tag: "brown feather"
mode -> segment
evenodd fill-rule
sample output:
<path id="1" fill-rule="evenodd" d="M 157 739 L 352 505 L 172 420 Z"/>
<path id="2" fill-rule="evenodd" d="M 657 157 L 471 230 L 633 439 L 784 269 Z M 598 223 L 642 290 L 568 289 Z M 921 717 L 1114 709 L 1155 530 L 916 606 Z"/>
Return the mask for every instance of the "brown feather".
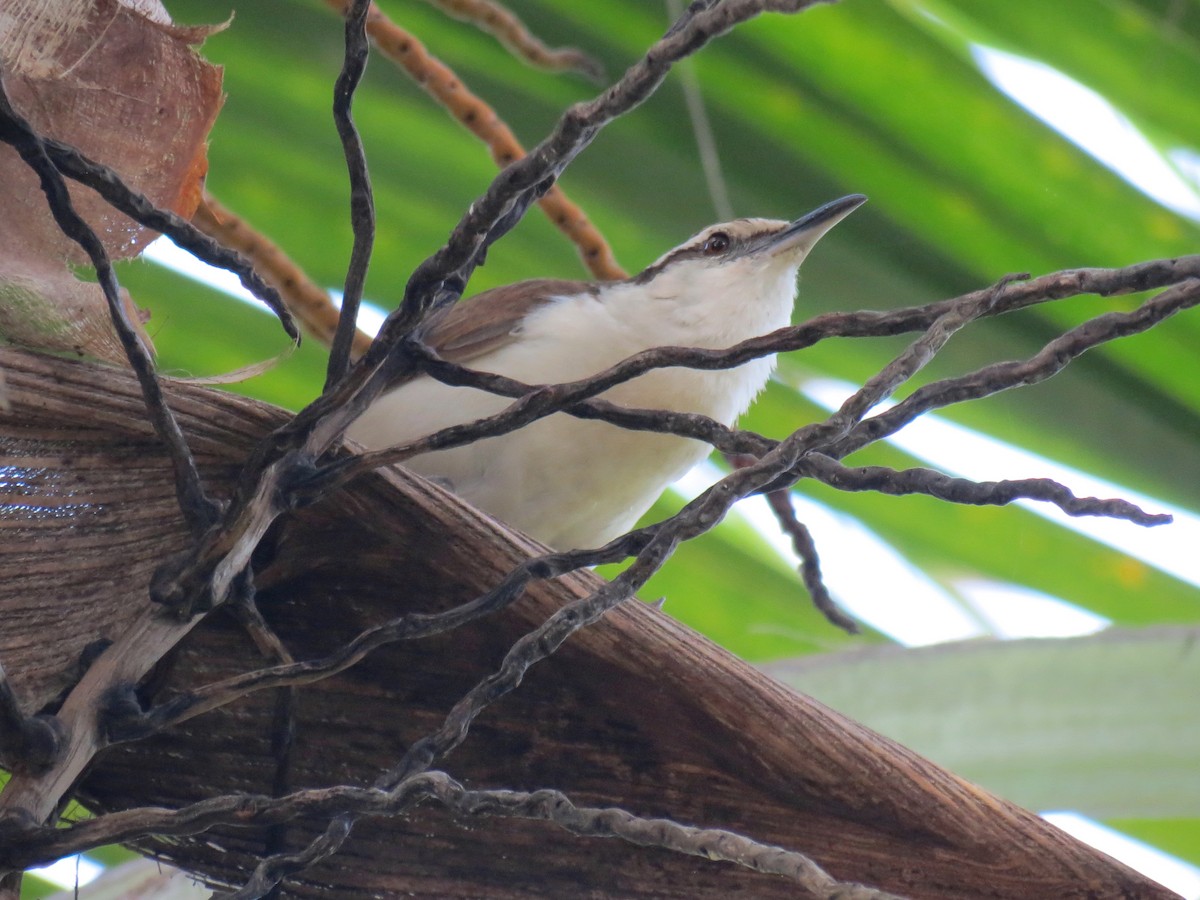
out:
<path id="1" fill-rule="evenodd" d="M 594 283 L 559 279 L 537 279 L 493 288 L 459 302 L 435 320 L 423 337 L 425 343 L 447 361 L 464 364 L 506 344 L 524 319 L 537 308 L 553 302 L 555 298 L 588 293 L 594 295 L 598 289 Z"/>

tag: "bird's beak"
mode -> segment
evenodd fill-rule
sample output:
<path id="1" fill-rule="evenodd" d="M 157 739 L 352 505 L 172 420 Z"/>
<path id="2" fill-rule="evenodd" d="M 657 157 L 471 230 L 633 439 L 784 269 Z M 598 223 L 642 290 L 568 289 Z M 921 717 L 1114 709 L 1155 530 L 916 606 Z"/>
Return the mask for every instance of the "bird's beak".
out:
<path id="1" fill-rule="evenodd" d="M 860 194 L 852 194 L 830 202 L 795 220 L 781 231 L 768 237 L 764 246 L 760 249 L 768 252 L 773 256 L 784 254 L 794 250 L 806 253 L 814 246 L 819 239 L 852 212 L 867 201 L 867 197 Z"/>

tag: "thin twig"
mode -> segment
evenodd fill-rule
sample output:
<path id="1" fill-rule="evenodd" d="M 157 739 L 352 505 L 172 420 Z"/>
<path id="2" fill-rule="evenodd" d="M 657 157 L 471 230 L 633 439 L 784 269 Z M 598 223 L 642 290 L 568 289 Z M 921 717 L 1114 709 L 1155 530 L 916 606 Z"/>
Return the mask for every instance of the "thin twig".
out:
<path id="1" fill-rule="evenodd" d="M 999 362 L 963 376 L 940 380 L 921 387 L 895 406 L 864 421 L 849 434 L 824 450 L 827 455 L 839 459 L 860 448 L 890 435 L 929 410 L 988 396 L 1017 387 L 1035 384 L 1050 378 L 1084 353 L 1106 342 L 1144 332 L 1181 311 L 1200 305 L 1200 278 L 1190 277 L 1149 299 L 1131 312 L 1110 312 L 1091 319 L 1069 330 L 1045 345 L 1042 350 L 1026 360 Z"/>
<path id="2" fill-rule="evenodd" d="M 196 227 L 223 246 L 239 254 L 279 293 L 282 303 L 313 337 L 326 346 L 332 343 L 339 319 L 339 311 L 330 298 L 329 292 L 314 281 L 275 243 L 219 201 L 206 190 L 192 222 Z M 360 329 L 356 331 L 352 348 L 352 359 L 361 356 L 370 344 L 373 337 Z"/>
<path id="3" fill-rule="evenodd" d="M 1099 516 L 1122 519 L 1144 526 L 1153 526 L 1170 523 L 1172 515 L 1149 513 L 1124 499 L 1077 498 L 1068 488 L 1049 478 L 1034 478 L 979 482 L 950 476 L 927 468 L 894 469 L 878 466 L 848 467 L 822 454 L 814 453 L 807 456 L 802 466 L 803 474 L 842 491 L 874 491 L 895 496 L 921 494 L 964 505 L 1006 505 L 1018 500 L 1034 500 L 1051 503 L 1070 516 Z"/>
<path id="4" fill-rule="evenodd" d="M 433 56 L 415 36 L 389 19 L 376 5 L 372 4 L 367 21 L 368 33 L 382 54 L 396 63 L 423 89 L 447 109 L 451 115 L 487 146 L 496 165 L 506 167 L 525 156 L 525 151 L 511 130 L 489 105 L 471 91 L 447 65 Z M 547 218 L 576 245 L 585 264 L 594 277 L 605 280 L 623 277 L 625 273 L 616 261 L 608 244 L 578 206 L 569 200 L 557 185 L 546 191 L 539 204 Z M 325 0 L 327 5 L 344 15 L 348 0 Z"/>
<path id="5" fill-rule="evenodd" d="M 818 551 L 810 529 L 797 518 L 788 487 L 766 490 L 764 495 L 782 530 L 790 539 L 794 551 L 800 560 L 800 574 L 814 607 L 832 624 L 850 634 L 859 634 L 858 624 L 843 611 L 830 594 L 822 576 Z M 740 468 L 752 464 L 756 458 L 748 455 L 732 454 L 726 456 L 732 466 Z"/>
<path id="6" fill-rule="evenodd" d="M 604 79 L 604 66 L 596 59 L 574 47 L 550 48 L 544 43 L 511 11 L 493 0 L 425 0 L 450 16 L 469 23 L 492 35 L 508 50 L 529 65 L 551 71 L 575 71 L 598 83 Z"/>
<path id="7" fill-rule="evenodd" d="M 505 790 L 468 790 L 442 772 L 430 772 L 427 776 L 437 800 L 458 814 L 466 817 L 497 816 L 549 821 L 576 835 L 588 837 L 615 837 L 639 846 L 656 847 L 703 858 L 736 864 L 761 873 L 786 877 L 796 882 L 814 897 L 830 900 L 901 900 L 896 895 L 859 884 L 836 880 L 810 858 L 800 853 L 760 843 L 740 834 L 724 830 L 686 826 L 669 819 L 640 817 L 618 808 L 578 807 L 562 792 L 554 790 L 528 792 Z"/>
<path id="8" fill-rule="evenodd" d="M 353 96 L 365 70 L 369 54 L 369 46 L 365 26 L 370 0 L 352 0 L 345 20 L 345 50 L 343 67 L 335 84 L 333 109 L 334 119 L 347 163 L 351 192 L 351 221 L 354 237 L 352 252 L 345 280 L 339 320 L 330 353 L 326 382 L 326 389 L 343 378 L 349 366 L 352 347 L 357 328 L 357 319 L 375 236 L 375 218 L 374 203 L 364 147 L 352 117 Z"/>
<path id="9" fill-rule="evenodd" d="M 519 399 L 498 413 L 470 422 L 448 427 L 406 444 L 362 453 L 326 464 L 296 485 L 298 499 L 314 499 L 382 466 L 400 462 L 421 454 L 466 445 L 484 438 L 510 433 L 534 421 L 559 412 L 585 418 L 602 420 L 633 429 L 675 433 L 704 440 L 727 452 L 753 452 L 767 449 L 775 444 L 750 432 L 738 432 L 704 415 L 659 410 L 628 408 L 597 399 L 575 401 L 574 397 L 595 394 L 607 389 L 593 379 L 555 385 L 532 386 L 502 376 L 468 369 L 430 357 L 427 349 L 415 349 L 414 353 L 426 359 L 427 372 L 447 384 L 475 387 Z"/>
<path id="10" fill-rule="evenodd" d="M 579 567 L 563 562 L 570 554 L 561 554 L 556 558 L 529 559 L 513 570 L 493 590 L 471 601 L 441 613 L 408 613 L 363 631 L 328 656 L 296 663 L 292 662 L 246 673 L 177 695 L 146 712 L 137 723 L 122 723 L 121 732 L 127 739 L 139 739 L 157 731 L 188 720 L 205 712 L 225 706 L 256 691 L 285 687 L 297 687 L 317 682 L 350 668 L 376 649 L 395 642 L 424 638 L 453 630 L 506 607 L 519 598 L 527 583 L 533 578 L 548 578 Z"/>
<path id="11" fill-rule="evenodd" d="M 86 157 L 75 148 L 51 139 L 44 139 L 44 145 L 55 166 L 65 175 L 95 190 L 113 207 L 145 227 L 164 234 L 180 247 L 210 265 L 227 270 L 237 275 L 242 285 L 273 312 L 294 342 L 299 343 L 300 335 L 293 318 L 275 288 L 263 279 L 250 263 L 235 251 L 227 248 L 173 212 L 156 207 L 146 196 L 127 186 L 115 171 Z"/>
<path id="12" fill-rule="evenodd" d="M 43 864 L 67 854 L 86 851 L 107 844 L 128 842 L 148 833 L 170 836 L 195 835 L 219 826 L 256 826 L 281 823 L 342 808 L 360 815 L 391 816 L 402 814 L 424 800 L 433 799 L 459 817 L 507 817 L 551 822 L 579 836 L 615 837 L 639 846 L 658 847 L 792 879 L 817 896 L 842 900 L 894 900 L 896 895 L 834 879 L 806 855 L 764 844 L 730 831 L 689 827 L 669 820 L 639 817 L 619 808 L 579 807 L 559 791 L 468 790 L 444 772 L 432 770 L 407 779 L 389 791 L 345 786 L 297 791 L 281 798 L 241 794 L 210 798 L 173 811 L 155 807 L 129 809 L 62 827 L 10 825 L 8 851 L 0 851 L 0 864 L 24 867 Z M 267 885 L 257 884 L 243 896 L 253 896 Z"/>
<path id="13" fill-rule="evenodd" d="M 248 634 L 261 655 L 282 665 L 290 665 L 294 663 L 294 658 L 284 642 L 266 620 L 258 607 L 253 584 L 246 584 L 252 580 L 248 569 L 242 575 L 243 585 L 238 588 L 238 601 L 229 605 L 229 609 Z"/>
<path id="14" fill-rule="evenodd" d="M 291 781 L 296 733 L 296 720 L 295 713 L 296 689 L 289 684 L 277 689 L 270 733 L 270 758 L 276 762 L 271 789 L 272 796 L 283 797 L 292 791 Z M 257 604 L 255 587 L 251 571 L 247 568 L 242 576 L 242 584 L 237 593 L 237 601 L 230 606 L 231 611 L 249 634 L 262 655 L 279 665 L 293 664 L 294 660 L 286 645 L 262 615 Z M 263 855 L 286 853 L 289 831 L 287 822 L 278 822 L 267 826 L 263 849 Z M 278 886 L 262 899 L 276 900 L 280 892 Z"/>
<path id="15" fill-rule="evenodd" d="M 139 382 L 149 417 L 158 435 L 166 445 L 173 465 L 177 498 L 184 518 L 195 533 L 203 532 L 216 522 L 220 511 L 218 505 L 206 495 L 190 449 L 176 419 L 166 404 L 151 357 L 128 318 L 125 307 L 121 300 L 116 276 L 102 242 L 75 210 L 63 177 L 48 154 L 45 143 L 29 124 L 12 106 L 0 79 L 0 140 L 12 146 L 37 175 L 51 212 L 60 229 L 86 252 L 92 263 L 109 308 L 111 319 L 130 364 Z"/>
<path id="16" fill-rule="evenodd" d="M 296 689 L 291 687 L 284 687 L 277 691 L 271 734 L 271 756 L 276 762 L 271 791 L 273 796 L 283 797 L 292 791 L 292 771 L 296 734 L 296 720 L 295 715 Z M 264 855 L 269 856 L 285 853 L 288 845 L 289 833 L 288 823 L 280 822 L 268 826 L 264 842 Z M 276 900 L 282 894 L 282 885 L 277 885 L 264 895 L 263 900 Z"/>
<path id="17" fill-rule="evenodd" d="M 924 334 L 908 346 L 881 370 L 850 396 L 826 423 L 826 428 L 849 427 L 851 423 L 857 423 L 871 409 L 892 395 L 895 390 L 924 368 L 951 338 L 968 323 L 986 314 L 994 308 L 1003 289 L 1012 278 L 1025 276 L 1006 276 L 1002 281 L 981 295 L 973 297 L 947 309 L 926 327 Z"/>

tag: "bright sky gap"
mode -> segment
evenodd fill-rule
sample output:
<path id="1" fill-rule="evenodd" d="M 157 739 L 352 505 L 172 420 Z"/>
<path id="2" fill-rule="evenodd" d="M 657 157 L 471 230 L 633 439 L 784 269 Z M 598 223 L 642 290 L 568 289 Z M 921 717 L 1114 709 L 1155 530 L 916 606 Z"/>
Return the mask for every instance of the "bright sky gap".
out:
<path id="1" fill-rule="evenodd" d="M 1059 525 L 1099 541 L 1193 585 L 1200 586 L 1200 516 L 1191 511 L 1107 481 L 927 413 L 887 439 L 888 443 L 950 474 L 975 480 L 989 480 L 1049 477 L 1069 487 L 1077 496 L 1118 497 L 1126 499 L 1151 512 L 1165 512 L 1175 517 L 1172 523 L 1149 528 L 1118 520 L 1094 517 L 1070 517 L 1047 502 L 1017 501 L 1021 505 Z M 857 388 L 838 379 L 812 379 L 798 386 L 803 394 L 822 407 L 833 411 Z M 883 410 L 890 404 L 880 404 L 875 411 Z"/>
<path id="2" fill-rule="evenodd" d="M 1004 639 L 1083 636 L 1108 627 L 1109 619 L 1060 599 L 1022 586 L 980 577 L 957 580 L 948 587 L 939 584 L 910 563 L 896 548 L 854 517 L 793 491 L 790 496 L 798 518 L 812 530 L 820 555 L 824 583 L 836 601 L 854 617 L 904 646 L 921 646 L 980 637 Z M 740 502 L 731 515 L 743 520 L 794 569 L 801 563 L 763 496 L 752 496 Z M 715 464 L 703 463 L 674 485 L 673 490 L 687 501 L 696 497 L 724 474 Z"/>
<path id="3" fill-rule="evenodd" d="M 1081 841 L 1122 862 L 1190 900 L 1200 900 L 1200 868 L 1075 812 L 1065 811 L 1046 811 L 1041 814 L 1042 818 Z"/>
<path id="4" fill-rule="evenodd" d="M 1045 63 L 979 44 L 970 44 L 972 56 L 982 72 L 996 87 L 1035 116 L 1148 196 L 1172 211 L 1195 221 L 1200 221 L 1200 193 L 1196 191 L 1197 159 L 1196 151 L 1183 149 L 1165 155 L 1122 113 L 1103 96 Z M 1191 175 L 1190 185 L 1184 174 Z"/>
<path id="5" fill-rule="evenodd" d="M 245 289 L 236 275 L 229 271 L 208 265 L 176 245 L 166 237 L 158 237 L 140 254 L 142 258 L 268 312 L 267 307 Z M 360 307 L 358 324 L 361 329 L 372 335 L 378 331 L 387 314 L 382 308 L 365 301 Z M 341 296 L 339 291 L 331 290 L 330 295 L 335 305 L 340 308 Z"/>
<path id="6" fill-rule="evenodd" d="M 989 630 L 946 590 L 910 564 L 898 551 L 855 518 L 792 491 L 792 499 L 798 518 L 810 528 L 817 542 L 825 584 L 836 601 L 853 616 L 907 647 L 986 636 Z M 747 522 L 791 567 L 800 563 L 764 498 L 756 495 L 740 502 L 732 513 Z M 696 467 L 673 486 L 673 490 L 687 501 L 700 494 L 726 474 L 708 461 Z"/>
<path id="7" fill-rule="evenodd" d="M 106 869 L 103 865 L 83 855 L 74 855 L 59 860 L 47 866 L 34 868 L 27 871 L 32 874 L 55 886 L 66 889 L 85 885 L 96 879 Z"/>

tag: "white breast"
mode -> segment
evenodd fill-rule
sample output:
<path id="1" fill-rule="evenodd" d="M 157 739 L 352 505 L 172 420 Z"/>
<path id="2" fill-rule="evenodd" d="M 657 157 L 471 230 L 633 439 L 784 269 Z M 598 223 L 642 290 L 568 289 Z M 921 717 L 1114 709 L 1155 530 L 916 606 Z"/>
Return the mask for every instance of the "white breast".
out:
<path id="1" fill-rule="evenodd" d="M 709 454 L 707 444 L 670 435 L 629 431 L 610 424 L 555 414 L 507 435 L 415 458 L 405 464 L 419 473 L 448 480 L 456 492 L 475 505 L 557 549 L 596 546 L 630 529 L 668 485 Z M 472 362 L 472 367 L 533 383 L 554 383 L 584 378 L 652 346 L 675 345 L 721 348 L 786 324 L 790 314 L 794 268 L 768 303 L 761 298 L 717 297 L 711 305 L 649 299 L 633 285 L 614 286 L 603 293 L 603 302 L 586 294 L 563 298 L 529 316 L 517 340 Z M 710 372 L 677 368 L 655 370 L 602 394 L 603 398 L 625 406 L 700 413 L 732 425 L 768 381 L 775 359 L 763 358 L 732 370 Z M 349 430 L 349 436 L 371 448 L 401 444 L 449 426 L 473 421 L 503 409 L 511 401 L 471 389 L 447 387 L 425 377 L 400 386 L 376 402 Z"/>

